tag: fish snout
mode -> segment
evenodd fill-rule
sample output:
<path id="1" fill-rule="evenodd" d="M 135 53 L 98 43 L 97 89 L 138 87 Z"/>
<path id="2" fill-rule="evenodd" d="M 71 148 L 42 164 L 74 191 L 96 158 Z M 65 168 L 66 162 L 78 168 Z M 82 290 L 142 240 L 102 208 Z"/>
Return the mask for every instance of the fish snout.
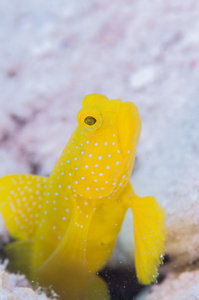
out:
<path id="1" fill-rule="evenodd" d="M 141 120 L 139 114 L 138 109 L 134 103 L 130 102 L 123 102 L 118 113 L 117 123 L 118 129 L 118 133 L 120 146 L 124 154 L 131 152 L 134 153 L 136 145 L 137 145 L 140 135 L 141 127 Z"/>

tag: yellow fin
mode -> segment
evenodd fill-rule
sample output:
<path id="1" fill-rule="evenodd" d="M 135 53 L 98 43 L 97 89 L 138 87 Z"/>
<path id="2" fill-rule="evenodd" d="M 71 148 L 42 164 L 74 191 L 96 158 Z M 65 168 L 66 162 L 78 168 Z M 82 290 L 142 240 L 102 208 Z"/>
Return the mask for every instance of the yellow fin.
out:
<path id="1" fill-rule="evenodd" d="M 164 244 L 166 233 L 165 225 L 164 221 L 165 217 L 165 212 L 162 208 L 158 203 L 154 197 L 147 197 L 141 198 L 136 195 L 131 204 L 133 213 L 134 225 L 135 249 L 135 263 L 138 280 L 141 284 L 149 284 L 155 281 L 158 274 L 158 267 L 162 262 L 163 257 L 164 253 Z"/>
<path id="2" fill-rule="evenodd" d="M 110 295 L 108 291 L 108 287 L 104 280 L 98 276 L 96 275 L 92 275 L 85 289 L 83 294 L 80 298 L 80 300 L 91 300 L 95 299 L 96 300 L 111 300 Z"/>
<path id="3" fill-rule="evenodd" d="M 7 256 L 9 260 L 8 269 L 13 272 L 17 272 L 19 271 L 27 275 L 28 278 L 31 279 L 31 263 L 33 248 L 33 239 L 29 239 L 31 240 L 27 240 L 27 242 L 20 241 L 16 241 L 6 245 L 4 249 Z"/>
<path id="4" fill-rule="evenodd" d="M 47 178 L 33 175 L 11 175 L 0 178 L 0 210 L 3 216 L 4 221 L 6 226 L 13 237 L 21 239 L 25 241 L 29 237 L 34 233 L 36 227 L 39 222 L 39 217 L 42 206 L 43 198 L 45 194 L 45 190 L 47 187 L 46 183 L 48 179 Z"/>

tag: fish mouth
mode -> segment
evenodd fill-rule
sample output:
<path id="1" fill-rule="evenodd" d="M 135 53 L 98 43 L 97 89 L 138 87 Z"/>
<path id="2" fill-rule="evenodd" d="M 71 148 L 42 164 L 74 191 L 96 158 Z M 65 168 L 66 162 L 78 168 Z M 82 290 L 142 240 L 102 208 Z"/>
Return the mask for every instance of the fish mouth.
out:
<path id="1" fill-rule="evenodd" d="M 134 103 L 130 102 L 123 102 L 120 107 L 118 114 L 117 120 L 118 128 L 118 133 L 119 141 L 121 148 L 122 152 L 125 154 L 129 152 L 134 152 L 137 144 L 139 140 L 141 128 L 141 120 L 139 114 L 138 109 Z"/>

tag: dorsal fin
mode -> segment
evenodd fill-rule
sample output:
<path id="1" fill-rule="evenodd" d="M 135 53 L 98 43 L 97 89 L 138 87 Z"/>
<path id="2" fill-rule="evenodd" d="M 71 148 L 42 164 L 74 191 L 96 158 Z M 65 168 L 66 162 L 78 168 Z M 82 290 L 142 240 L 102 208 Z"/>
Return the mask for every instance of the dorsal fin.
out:
<path id="1" fill-rule="evenodd" d="M 0 210 L 3 216 L 4 222 L 10 233 L 12 237 L 20 239 L 24 241 L 28 238 L 32 236 L 39 221 L 40 213 L 42 206 L 43 200 L 46 192 L 45 191 L 47 188 L 47 182 L 48 178 L 34 175 L 9 175 L 4 177 L 0 178 Z"/>

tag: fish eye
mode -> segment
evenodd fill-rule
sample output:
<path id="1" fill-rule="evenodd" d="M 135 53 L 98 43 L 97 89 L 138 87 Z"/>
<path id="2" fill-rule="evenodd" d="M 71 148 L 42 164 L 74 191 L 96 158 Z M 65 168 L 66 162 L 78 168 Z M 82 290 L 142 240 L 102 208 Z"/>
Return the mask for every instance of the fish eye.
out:
<path id="1" fill-rule="evenodd" d="M 79 112 L 77 118 L 79 124 L 83 129 L 91 131 L 94 131 L 98 129 L 102 126 L 102 122 L 103 120 L 101 112 L 96 108 L 95 107 L 87 106 L 88 107 L 83 107 Z"/>
<path id="2" fill-rule="evenodd" d="M 91 116 L 87 116 L 84 120 L 85 124 L 86 124 L 90 126 L 94 125 L 95 124 L 97 120 L 93 117 Z"/>

